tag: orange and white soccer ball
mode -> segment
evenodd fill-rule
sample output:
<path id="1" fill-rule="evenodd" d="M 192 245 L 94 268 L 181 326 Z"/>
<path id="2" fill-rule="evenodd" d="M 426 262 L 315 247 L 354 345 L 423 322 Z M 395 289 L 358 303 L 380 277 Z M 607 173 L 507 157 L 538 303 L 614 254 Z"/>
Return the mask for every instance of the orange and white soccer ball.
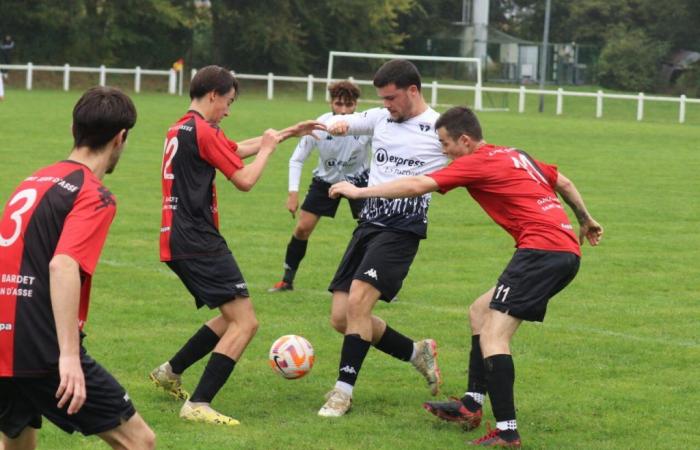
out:
<path id="1" fill-rule="evenodd" d="M 272 344 L 269 354 L 269 363 L 273 370 L 285 378 L 290 379 L 297 379 L 303 377 L 310 371 L 313 366 L 315 357 L 313 347 L 305 338 L 295 335 L 286 335 L 279 338 Z"/>

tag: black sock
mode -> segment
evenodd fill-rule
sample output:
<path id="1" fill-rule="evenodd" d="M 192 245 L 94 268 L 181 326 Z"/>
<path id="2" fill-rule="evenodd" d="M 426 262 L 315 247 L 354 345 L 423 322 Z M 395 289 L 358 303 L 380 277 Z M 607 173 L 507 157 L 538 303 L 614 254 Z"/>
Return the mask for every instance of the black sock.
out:
<path id="1" fill-rule="evenodd" d="M 371 343 L 362 339 L 359 334 L 351 334 L 344 337 L 341 353 L 341 358 L 339 366 L 339 374 L 338 381 L 344 382 L 353 386 L 355 385 L 360 369 L 370 347 Z"/>
<path id="2" fill-rule="evenodd" d="M 398 332 L 387 325 L 384 333 L 375 347 L 379 350 L 403 361 L 410 361 L 413 351 L 414 345 L 414 341 Z"/>
<path id="3" fill-rule="evenodd" d="M 176 374 L 181 374 L 193 364 L 211 352 L 219 341 L 219 337 L 208 326 L 203 325 L 169 361 L 173 371 Z"/>
<path id="4" fill-rule="evenodd" d="M 485 394 L 487 390 L 484 365 L 484 361 L 480 346 L 479 335 L 474 335 L 471 339 L 471 348 L 469 361 L 468 382 L 467 391 L 476 393 Z M 470 396 L 465 395 L 462 399 L 463 404 L 471 411 L 474 412 L 483 406 L 477 402 Z"/>
<path id="5" fill-rule="evenodd" d="M 491 402 L 493 413 L 497 422 L 501 422 L 516 419 L 513 390 L 515 375 L 513 360 L 511 355 L 503 354 L 497 354 L 484 359 L 484 363 L 489 397 Z"/>
<path id="6" fill-rule="evenodd" d="M 198 384 L 190 399 L 191 402 L 203 402 L 210 403 L 214 397 L 226 382 L 235 367 L 236 361 L 225 355 L 213 352 L 206 366 Z"/>
<path id="7" fill-rule="evenodd" d="M 285 259 L 285 272 L 282 280 L 292 285 L 297 270 L 301 261 L 305 255 L 308 243 L 308 240 L 300 240 L 293 236 L 288 244 Z"/>

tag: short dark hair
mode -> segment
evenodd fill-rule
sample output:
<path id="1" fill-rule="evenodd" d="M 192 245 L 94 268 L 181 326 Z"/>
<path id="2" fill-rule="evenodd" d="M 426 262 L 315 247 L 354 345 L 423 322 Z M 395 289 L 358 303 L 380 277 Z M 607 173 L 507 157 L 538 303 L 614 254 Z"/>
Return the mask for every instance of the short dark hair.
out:
<path id="1" fill-rule="evenodd" d="M 129 97 L 117 88 L 109 87 L 93 87 L 84 93 L 73 108 L 73 122 L 72 129 L 74 140 L 74 148 L 86 146 L 92 150 L 100 150 L 122 130 L 129 130 L 135 125 L 137 114 L 134 104 Z"/>
<path id="2" fill-rule="evenodd" d="M 419 72 L 415 65 L 409 61 L 401 59 L 395 59 L 387 62 L 380 67 L 375 74 L 373 81 L 374 87 L 381 88 L 393 83 L 398 88 L 405 89 L 414 84 L 420 92 L 421 88 L 421 77 Z"/>
<path id="3" fill-rule="evenodd" d="M 329 85 L 328 89 L 331 99 L 338 98 L 349 100 L 355 102 L 360 96 L 360 91 L 357 85 L 349 81 L 339 81 Z"/>
<path id="4" fill-rule="evenodd" d="M 466 107 L 453 107 L 442 114 L 435 123 L 435 129 L 437 130 L 444 127 L 451 139 L 455 140 L 464 134 L 475 140 L 480 141 L 483 139 L 482 129 L 476 114 L 470 109 Z"/>
<path id="5" fill-rule="evenodd" d="M 208 93 L 213 91 L 220 95 L 226 95 L 232 88 L 235 89 L 235 96 L 237 97 L 239 90 L 239 83 L 231 71 L 220 66 L 214 65 L 210 65 L 199 70 L 192 79 L 190 83 L 190 99 L 198 99 L 203 97 Z"/>

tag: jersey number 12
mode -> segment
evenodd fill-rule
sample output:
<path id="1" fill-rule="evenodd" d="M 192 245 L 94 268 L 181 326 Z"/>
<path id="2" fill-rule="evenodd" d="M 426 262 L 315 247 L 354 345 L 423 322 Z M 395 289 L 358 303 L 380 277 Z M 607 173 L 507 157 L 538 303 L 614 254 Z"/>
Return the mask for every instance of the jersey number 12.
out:
<path id="1" fill-rule="evenodd" d="M 163 178 L 167 180 L 174 180 L 174 175 L 172 172 L 172 162 L 174 157 L 177 152 L 178 148 L 178 142 L 177 135 L 168 141 L 166 137 L 166 139 L 164 147 L 163 168 L 162 167 Z"/>

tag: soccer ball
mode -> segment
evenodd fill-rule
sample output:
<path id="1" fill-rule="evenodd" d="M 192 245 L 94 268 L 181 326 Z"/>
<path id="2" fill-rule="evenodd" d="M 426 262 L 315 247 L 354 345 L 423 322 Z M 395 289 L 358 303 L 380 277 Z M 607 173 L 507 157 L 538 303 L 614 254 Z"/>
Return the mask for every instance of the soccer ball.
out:
<path id="1" fill-rule="evenodd" d="M 269 354 L 269 363 L 273 370 L 285 378 L 290 379 L 297 379 L 306 375 L 311 369 L 315 360 L 313 347 L 305 338 L 295 335 L 286 335 L 279 338 L 272 344 Z"/>

